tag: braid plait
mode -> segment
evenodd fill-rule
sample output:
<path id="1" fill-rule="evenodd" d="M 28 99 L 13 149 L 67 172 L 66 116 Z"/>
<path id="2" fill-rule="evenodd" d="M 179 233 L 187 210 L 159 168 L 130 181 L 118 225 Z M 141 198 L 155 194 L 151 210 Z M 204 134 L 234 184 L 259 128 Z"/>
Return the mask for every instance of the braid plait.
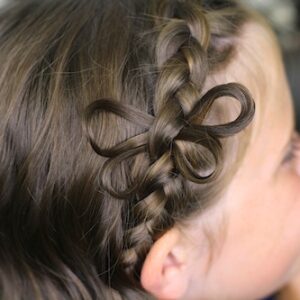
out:
<path id="1" fill-rule="evenodd" d="M 222 84 L 212 88 L 203 95 L 203 87 L 209 71 L 209 58 L 207 52 L 210 45 L 210 27 L 204 12 L 194 1 L 163 1 L 157 5 L 157 25 L 162 27 L 157 39 L 155 51 L 157 66 L 159 70 L 153 103 L 154 117 L 130 105 L 108 98 L 96 100 L 86 110 L 86 124 L 92 117 L 93 113 L 97 110 L 107 111 L 125 119 L 145 129 L 145 131 L 108 149 L 101 148 L 95 141 L 91 128 L 86 125 L 86 131 L 93 149 L 100 155 L 108 157 L 100 172 L 101 185 L 113 197 L 127 200 L 128 218 L 124 235 L 124 249 L 120 256 L 120 264 L 130 276 L 138 280 L 143 262 L 153 242 L 164 232 L 173 226 L 177 217 L 182 215 L 187 201 L 185 193 L 186 187 L 185 182 L 190 181 L 200 184 L 211 182 L 217 178 L 222 169 L 223 156 L 221 138 L 225 138 L 237 133 L 246 127 L 252 121 L 256 105 L 245 87 L 237 83 Z M 148 157 L 149 166 L 134 179 L 132 185 L 123 190 L 116 190 L 111 181 L 112 170 L 124 160 L 143 154 Z M 223 96 L 233 97 L 241 103 L 241 114 L 233 121 L 225 124 L 212 126 L 201 125 L 215 100 Z M 184 145 L 190 143 L 200 150 L 196 153 Z M 207 175 L 207 170 L 211 170 Z"/>

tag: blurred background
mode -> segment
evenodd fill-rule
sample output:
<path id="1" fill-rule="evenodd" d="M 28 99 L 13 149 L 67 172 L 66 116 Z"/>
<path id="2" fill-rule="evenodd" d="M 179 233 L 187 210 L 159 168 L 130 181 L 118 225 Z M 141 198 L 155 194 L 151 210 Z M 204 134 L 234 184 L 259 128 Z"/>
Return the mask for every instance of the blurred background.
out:
<path id="1" fill-rule="evenodd" d="M 270 22 L 278 36 L 280 41 L 287 73 L 296 109 L 297 129 L 300 130 L 300 86 L 299 82 L 300 76 L 300 0 L 239 0 L 246 4 L 253 7 L 261 12 Z M 2 5 L 12 0 L 0 0 L 0 6 Z"/>

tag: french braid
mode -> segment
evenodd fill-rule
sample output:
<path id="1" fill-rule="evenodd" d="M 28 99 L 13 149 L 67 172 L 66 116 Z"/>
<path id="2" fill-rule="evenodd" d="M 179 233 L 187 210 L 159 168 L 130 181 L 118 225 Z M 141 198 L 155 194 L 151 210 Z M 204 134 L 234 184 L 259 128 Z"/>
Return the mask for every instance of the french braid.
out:
<path id="1" fill-rule="evenodd" d="M 124 235 L 124 246 L 120 258 L 120 266 L 124 268 L 134 284 L 140 287 L 138 282 L 143 262 L 152 244 L 161 234 L 174 225 L 176 219 L 189 213 L 189 209 L 195 208 L 196 203 L 188 203 L 192 199 L 187 186 L 188 181 L 200 184 L 213 182 L 221 172 L 224 159 L 220 139 L 228 137 L 244 129 L 253 118 L 255 105 L 247 89 L 238 83 L 230 83 L 217 86 L 203 94 L 203 86 L 211 68 L 222 61 L 231 48 L 226 46 L 221 52 L 213 48 L 209 19 L 197 1 L 158 1 L 157 10 L 156 26 L 161 27 L 157 40 L 155 51 L 156 62 L 159 73 L 156 83 L 153 104 L 153 115 L 147 114 L 132 106 L 110 99 L 99 99 L 87 107 L 86 124 L 96 109 L 113 113 L 145 129 L 145 131 L 109 149 L 103 149 L 94 140 L 92 131 L 87 126 L 86 128 L 92 147 L 100 155 L 109 157 L 100 173 L 101 183 L 104 189 L 112 196 L 119 199 L 125 199 L 124 209 L 126 217 Z M 225 95 L 237 99 L 241 105 L 241 112 L 237 119 L 227 124 L 211 126 L 201 125 L 215 100 Z M 132 186 L 121 191 L 114 188 L 111 181 L 111 172 L 119 163 L 134 156 L 137 157 L 131 170 L 134 178 Z M 149 162 L 139 169 L 140 161 Z M 226 27 L 224 35 L 229 34 L 230 30 Z M 215 54 L 209 57 L 208 49 Z M 217 37 L 220 32 L 215 32 L 213 39 Z M 213 29 L 215 19 L 211 19 Z"/>

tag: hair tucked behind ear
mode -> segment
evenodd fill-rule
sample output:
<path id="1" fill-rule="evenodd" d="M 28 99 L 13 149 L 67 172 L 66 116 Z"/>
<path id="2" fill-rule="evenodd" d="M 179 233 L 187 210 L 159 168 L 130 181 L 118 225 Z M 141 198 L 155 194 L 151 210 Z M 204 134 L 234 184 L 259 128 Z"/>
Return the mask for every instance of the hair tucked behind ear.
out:
<path id="1" fill-rule="evenodd" d="M 118 294 L 124 299 L 145 299 L 149 297 L 139 282 L 142 264 L 153 242 L 169 228 L 214 203 L 217 192 L 225 186 L 225 154 L 222 140 L 236 134 L 248 126 L 254 115 L 255 106 L 248 89 L 237 83 L 221 84 L 207 91 L 202 89 L 211 71 L 230 62 L 234 57 L 234 39 L 241 24 L 247 20 L 248 14 L 233 1 L 109 0 L 42 1 L 26 0 L 21 2 L 13 2 L 0 12 L 0 111 L 1 115 L 0 144 L 1 167 L 0 172 L 0 293 L 2 299 L 112 299 Z M 217 125 L 204 125 L 204 121 L 212 108 L 214 101 L 222 97 L 231 97 L 239 101 L 241 109 L 238 117 L 229 123 Z M 197 194 L 190 186 L 198 188 Z"/>

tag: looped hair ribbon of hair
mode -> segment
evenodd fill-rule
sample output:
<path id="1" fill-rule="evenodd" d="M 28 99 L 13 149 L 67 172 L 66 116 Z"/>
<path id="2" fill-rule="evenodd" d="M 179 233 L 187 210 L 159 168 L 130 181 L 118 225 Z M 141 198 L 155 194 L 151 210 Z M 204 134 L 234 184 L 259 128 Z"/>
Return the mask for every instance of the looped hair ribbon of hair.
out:
<path id="1" fill-rule="evenodd" d="M 255 109 L 255 104 L 249 92 L 243 85 L 236 83 L 229 83 L 216 86 L 205 93 L 195 104 L 189 113 L 185 115 L 181 110 L 181 116 L 172 123 L 173 128 L 169 128 L 160 134 L 169 134 L 162 139 L 164 142 L 160 147 L 161 151 L 160 156 L 168 152 L 168 158 L 172 159 L 173 167 L 185 178 L 196 183 L 204 183 L 213 180 L 220 172 L 221 164 L 219 164 L 220 158 L 216 153 L 221 153 L 222 147 L 220 139 L 228 137 L 237 133 L 250 123 L 253 117 Z M 103 187 L 108 193 L 117 198 L 127 198 L 132 196 L 142 189 L 144 179 L 136 180 L 132 186 L 128 187 L 122 191 L 115 190 L 111 183 L 110 177 L 113 167 L 125 160 L 142 152 L 148 152 L 150 158 L 152 163 L 161 157 L 156 157 L 151 151 L 149 136 L 155 117 L 139 110 L 130 105 L 121 103 L 112 99 L 103 98 L 95 101 L 86 107 L 84 118 L 84 129 L 91 145 L 96 153 L 109 159 L 105 161 L 100 173 L 100 177 Z M 107 149 L 103 148 L 95 142 L 93 132 L 88 123 L 96 111 L 104 111 L 112 113 L 146 129 L 147 131 L 132 137 Z M 240 102 L 241 108 L 239 116 L 234 121 L 219 125 L 199 125 L 193 121 L 201 116 L 202 121 L 216 99 L 227 96 L 234 98 Z M 184 141 L 191 142 L 204 147 L 213 155 L 215 162 L 215 168 L 213 172 L 206 176 L 201 176 L 197 170 L 193 167 L 188 158 L 189 154 L 176 145 L 177 141 Z M 164 180 L 163 176 L 159 181 L 162 185 Z M 165 124 L 167 128 L 169 124 Z"/>

